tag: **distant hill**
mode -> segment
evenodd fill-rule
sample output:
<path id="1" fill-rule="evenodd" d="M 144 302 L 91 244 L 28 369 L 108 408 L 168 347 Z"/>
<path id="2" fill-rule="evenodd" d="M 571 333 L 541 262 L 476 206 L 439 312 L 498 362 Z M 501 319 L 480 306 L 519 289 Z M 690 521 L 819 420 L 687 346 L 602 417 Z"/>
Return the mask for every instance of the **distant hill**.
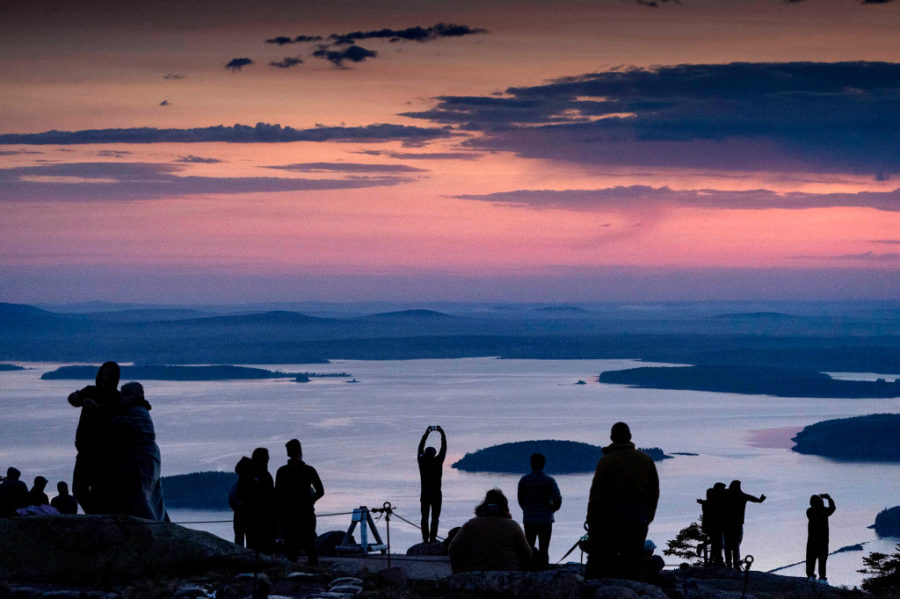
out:
<path id="1" fill-rule="evenodd" d="M 25 368 L 17 365 L 10 364 L 0 363 L 0 371 L 16 371 L 25 370 Z"/>
<path id="2" fill-rule="evenodd" d="M 406 310 L 380 313 L 357 317 L 356 320 L 382 320 L 386 319 L 390 320 L 405 319 L 453 319 L 460 318 L 445 313 L 432 310 L 422 309 L 410 309 Z"/>
<path id="3" fill-rule="evenodd" d="M 602 372 L 597 379 L 602 383 L 621 384 L 645 388 L 690 390 L 745 394 L 761 394 L 782 397 L 864 398 L 879 398 L 900 397 L 900 386 L 899 382 L 835 380 L 826 374 L 810 370 L 766 367 L 726 366 L 702 365 L 685 367 L 648 367 Z"/>
<path id="4" fill-rule="evenodd" d="M 792 439 L 795 444 L 793 451 L 804 454 L 811 454 L 844 461 L 879 462 L 900 462 L 900 414 L 875 414 L 863 416 L 823 421 L 805 427 Z"/>
<path id="5" fill-rule="evenodd" d="M 248 367 L 227 365 L 195 366 L 149 365 L 137 365 L 133 366 L 121 366 L 121 380 L 159 380 L 182 381 L 202 381 L 289 378 L 296 377 L 298 373 L 288 373 Z M 77 365 L 60 367 L 53 371 L 45 373 L 40 378 L 47 380 L 94 380 L 96 376 L 99 365 L 95 366 Z"/>
<path id="6" fill-rule="evenodd" d="M 549 474 L 568 474 L 593 472 L 602 454 L 602 447 L 580 442 L 560 440 L 532 440 L 501 444 L 479 450 L 472 453 L 466 453 L 463 458 L 452 464 L 452 468 L 472 472 L 488 472 L 524 474 L 530 471 L 530 456 L 534 453 L 542 453 L 547 461 L 545 472 Z M 657 461 L 670 458 L 660 448 L 639 449 Z"/>
<path id="7" fill-rule="evenodd" d="M 229 510 L 228 495 L 231 488 L 237 480 L 237 475 L 232 472 L 209 471 L 162 477 L 162 486 L 167 507 L 212 510 Z"/>
<path id="8" fill-rule="evenodd" d="M 541 312 L 549 313 L 572 314 L 584 314 L 588 312 L 587 310 L 576 306 L 548 306 L 544 307 L 536 308 L 536 311 Z"/>
<path id="9" fill-rule="evenodd" d="M 117 310 L 83 313 L 64 313 L 67 317 L 85 320 L 93 320 L 111 322 L 156 322 L 195 319 L 214 316 L 212 314 L 192 309 L 140 308 L 135 309 Z"/>
<path id="10" fill-rule="evenodd" d="M 223 325 L 290 325 L 326 322 L 332 319 L 309 316 L 298 312 L 284 311 L 269 311 L 258 313 L 223 315 L 189 319 L 175 322 L 175 325 L 182 324 L 212 326 Z"/>
<path id="11" fill-rule="evenodd" d="M 883 510 L 877 514 L 874 524 L 871 526 L 879 537 L 900 537 L 900 505 Z"/>

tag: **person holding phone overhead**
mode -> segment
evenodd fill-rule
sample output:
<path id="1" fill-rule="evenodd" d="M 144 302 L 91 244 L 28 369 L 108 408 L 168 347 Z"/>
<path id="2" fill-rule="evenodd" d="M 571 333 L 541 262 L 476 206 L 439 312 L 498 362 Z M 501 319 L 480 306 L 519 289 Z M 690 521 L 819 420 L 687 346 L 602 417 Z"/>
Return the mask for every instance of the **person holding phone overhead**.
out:
<path id="1" fill-rule="evenodd" d="M 420 503 L 421 507 L 421 529 L 423 542 L 436 542 L 442 502 L 441 482 L 442 476 L 442 468 L 447 449 L 445 433 L 441 426 L 428 426 L 418 445 L 417 458 L 421 483 Z M 437 431 L 441 437 L 440 449 L 436 451 L 435 447 L 425 447 L 428 436 L 432 431 Z M 432 520 L 429 527 L 429 512 Z"/>

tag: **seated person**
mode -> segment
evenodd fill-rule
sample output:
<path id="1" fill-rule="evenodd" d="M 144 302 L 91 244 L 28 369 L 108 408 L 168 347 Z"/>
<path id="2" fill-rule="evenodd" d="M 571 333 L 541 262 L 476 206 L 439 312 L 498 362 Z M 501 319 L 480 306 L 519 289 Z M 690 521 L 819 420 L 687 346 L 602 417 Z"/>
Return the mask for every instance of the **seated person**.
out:
<path id="1" fill-rule="evenodd" d="M 511 519 L 508 501 L 500 489 L 493 489 L 488 491 L 483 502 L 475 510 L 475 516 L 463 525 L 450 543 L 449 554 L 453 572 L 500 570 L 527 570 L 532 560 L 532 550 L 520 525 Z"/>

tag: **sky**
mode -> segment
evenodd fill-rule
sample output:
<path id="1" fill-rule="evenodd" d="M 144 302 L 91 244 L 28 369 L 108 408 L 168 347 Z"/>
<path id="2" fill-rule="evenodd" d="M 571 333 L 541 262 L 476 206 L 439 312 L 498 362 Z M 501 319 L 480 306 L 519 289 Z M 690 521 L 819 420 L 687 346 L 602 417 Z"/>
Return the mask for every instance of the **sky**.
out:
<path id="1" fill-rule="evenodd" d="M 849 0 L 659 0 L 541 0 L 201 1 L 32 0 L 0 3 L 0 302 L 235 303 L 269 301 L 524 301 L 897 300 L 900 288 L 900 2 Z"/>

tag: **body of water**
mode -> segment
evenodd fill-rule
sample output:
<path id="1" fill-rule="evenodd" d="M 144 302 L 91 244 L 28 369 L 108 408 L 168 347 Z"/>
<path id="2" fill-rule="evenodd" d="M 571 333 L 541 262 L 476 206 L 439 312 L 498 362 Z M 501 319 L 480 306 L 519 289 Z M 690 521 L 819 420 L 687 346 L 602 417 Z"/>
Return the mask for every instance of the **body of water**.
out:
<path id="1" fill-rule="evenodd" d="M 144 381 L 162 453 L 164 476 L 203 470 L 232 470 L 238 459 L 260 445 L 270 449 L 272 473 L 286 461 L 284 443 L 293 436 L 302 440 L 305 460 L 318 469 L 327 494 L 316 506 L 320 514 L 344 513 L 362 505 L 377 507 L 390 500 L 398 515 L 416 524 L 419 519 L 416 447 L 427 425 L 442 424 L 448 435 L 440 535 L 466 521 L 488 488 L 500 487 L 511 500 L 514 519 L 522 519 L 514 500 L 519 475 L 471 474 L 449 467 L 466 453 L 498 443 L 535 439 L 560 439 L 607 445 L 610 426 L 619 419 L 630 423 L 636 445 L 693 454 L 658 463 L 661 489 L 659 508 L 649 536 L 660 546 L 700 515 L 697 501 L 714 482 L 740 479 L 747 493 L 768 496 L 764 504 L 748 504 L 742 552 L 755 556 L 754 569 L 767 570 L 804 560 L 808 498 L 813 493 L 829 492 L 838 508 L 830 520 L 832 549 L 863 542 L 866 549 L 829 558 L 830 583 L 855 586 L 861 579 L 862 556 L 873 550 L 891 552 L 897 539 L 878 539 L 869 528 L 879 510 L 899 504 L 897 464 L 842 463 L 792 452 L 788 438 L 805 425 L 834 418 L 900 410 L 898 399 L 793 399 L 705 392 L 638 389 L 596 383 L 600 371 L 633 367 L 640 363 L 626 360 L 512 360 L 474 359 L 386 361 L 336 361 L 327 365 L 259 365 L 264 368 L 292 371 L 350 372 L 360 383 L 328 378 L 302 384 L 287 380 L 199 382 Z M 60 364 L 22 364 L 30 370 L 0 373 L 0 467 L 17 466 L 29 484 L 38 473 L 51 480 L 70 480 L 74 455 L 73 438 L 79 413 L 66 402 L 67 393 L 88 383 L 40 380 L 40 375 Z M 556 476 L 564 499 L 553 530 L 550 559 L 556 561 L 581 536 L 592 474 Z M 419 531 L 396 517 L 390 523 L 394 552 L 420 541 Z M 172 510 L 173 521 L 227 520 L 231 513 Z M 320 516 L 318 532 L 349 527 L 350 517 Z M 191 524 L 229 539 L 230 524 Z M 802 577 L 802 565 L 781 572 Z M 860 378 L 895 377 L 873 373 Z"/>

